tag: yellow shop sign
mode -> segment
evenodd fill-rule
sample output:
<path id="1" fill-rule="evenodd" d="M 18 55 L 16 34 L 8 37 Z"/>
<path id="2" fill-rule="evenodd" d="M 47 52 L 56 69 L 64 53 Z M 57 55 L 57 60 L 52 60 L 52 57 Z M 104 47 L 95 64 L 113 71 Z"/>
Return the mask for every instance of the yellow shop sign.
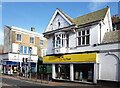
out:
<path id="1" fill-rule="evenodd" d="M 47 56 L 43 57 L 43 63 L 47 63 L 58 62 L 95 62 L 96 60 L 96 58 L 97 54 L 95 53 L 91 53 L 87 54 L 74 54 L 68 55 L 54 56 Z"/>

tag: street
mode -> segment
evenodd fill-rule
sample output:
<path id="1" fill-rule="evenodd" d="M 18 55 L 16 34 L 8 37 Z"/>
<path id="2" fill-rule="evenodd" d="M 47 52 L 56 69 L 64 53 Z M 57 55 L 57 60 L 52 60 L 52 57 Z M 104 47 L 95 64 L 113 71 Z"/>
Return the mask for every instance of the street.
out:
<path id="1" fill-rule="evenodd" d="M 27 88 L 25 87 L 34 88 L 36 87 L 39 88 L 37 87 L 42 88 L 40 87 L 44 88 L 41 86 L 45 86 L 43 87 L 46 88 L 49 86 L 47 84 L 43 84 L 35 82 L 23 80 L 10 77 L 6 76 L 2 76 L 2 88 L 6 88 L 7 87 L 12 88 L 10 87 L 14 88 L 12 87 L 17 88 Z"/>
<path id="2" fill-rule="evenodd" d="M 20 79 L 12 76 L 8 76 L 4 75 L 2 77 L 2 88 L 28 88 L 26 87 L 33 88 L 118 88 L 116 87 L 104 87 L 106 86 L 102 87 L 104 86 L 94 85 L 86 84 L 76 83 L 62 82 L 49 82 L 48 84 L 44 83 L 37 82 L 33 81 Z"/>

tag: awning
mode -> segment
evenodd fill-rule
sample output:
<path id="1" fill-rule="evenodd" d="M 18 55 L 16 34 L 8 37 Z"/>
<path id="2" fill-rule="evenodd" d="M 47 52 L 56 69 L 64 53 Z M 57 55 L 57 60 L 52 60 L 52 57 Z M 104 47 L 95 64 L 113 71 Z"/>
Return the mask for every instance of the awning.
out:
<path id="1" fill-rule="evenodd" d="M 90 53 L 88 54 L 72 54 L 68 55 L 54 56 L 47 56 L 43 57 L 43 63 L 49 63 L 62 62 L 96 62 L 96 58 L 97 54 L 95 53 Z"/>

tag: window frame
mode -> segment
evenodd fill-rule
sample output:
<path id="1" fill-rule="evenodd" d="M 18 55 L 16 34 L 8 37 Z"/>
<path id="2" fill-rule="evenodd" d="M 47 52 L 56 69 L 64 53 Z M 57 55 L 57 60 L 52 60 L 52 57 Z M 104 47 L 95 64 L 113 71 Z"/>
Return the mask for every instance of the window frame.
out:
<path id="1" fill-rule="evenodd" d="M 52 41 L 53 41 L 53 48 L 66 48 L 66 47 L 69 47 L 69 34 L 68 33 L 58 33 L 58 34 L 55 34 L 55 36 L 54 36 Z M 59 41 L 57 40 L 58 37 L 61 39 Z M 58 46 L 57 46 L 57 43 L 58 43 Z M 54 38 L 54 37 L 56 37 Z M 55 39 L 55 40 L 54 40 Z M 68 44 L 67 44 L 68 43 Z M 55 46 L 54 46 L 55 45 Z"/>
<path id="2" fill-rule="evenodd" d="M 24 53 L 24 46 L 20 46 L 20 52 L 22 54 Z M 22 50 L 21 50 L 21 47 L 22 47 Z M 22 52 L 21 51 L 22 51 Z"/>
<path id="3" fill-rule="evenodd" d="M 22 42 L 22 34 L 18 33 L 16 34 L 16 41 L 18 42 Z M 17 40 L 18 38 L 18 36 L 17 35 L 21 35 L 21 40 Z"/>
<path id="4" fill-rule="evenodd" d="M 40 45 L 43 46 L 44 45 L 44 40 L 42 39 L 40 39 Z M 43 42 L 41 42 L 42 40 Z"/>
<path id="5" fill-rule="evenodd" d="M 35 38 L 31 36 L 30 39 L 30 44 L 35 44 Z M 31 38 L 33 38 L 33 43 L 31 43 Z"/>
<path id="6" fill-rule="evenodd" d="M 76 32 L 77 33 L 77 46 L 87 46 L 87 45 L 90 45 L 90 29 L 82 30 Z M 89 40 L 89 43 L 87 44 L 87 36 L 89 39 L 88 40 Z M 85 31 L 85 35 L 83 34 L 83 31 Z M 84 38 L 84 42 L 83 42 L 83 38 Z M 89 33 L 86 32 L 89 31 Z M 79 42 L 79 39 L 80 39 L 80 42 Z M 79 35 L 79 34 L 81 34 Z M 80 44 L 79 44 L 80 43 Z"/>

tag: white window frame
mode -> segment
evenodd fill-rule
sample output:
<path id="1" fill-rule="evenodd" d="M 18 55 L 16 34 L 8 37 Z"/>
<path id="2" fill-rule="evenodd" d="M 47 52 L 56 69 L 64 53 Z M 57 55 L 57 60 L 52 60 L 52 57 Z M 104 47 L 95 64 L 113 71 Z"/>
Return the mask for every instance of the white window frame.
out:
<path id="1" fill-rule="evenodd" d="M 55 47 L 54 48 L 70 47 L 69 46 L 67 46 L 67 40 L 69 40 L 69 38 L 67 38 L 67 35 L 70 35 L 66 33 L 58 33 L 58 34 L 55 34 L 55 41 L 52 41 L 55 42 Z M 60 38 L 60 46 L 58 45 L 58 46 L 56 46 L 57 41 L 58 41 L 59 44 L 59 41 L 57 40 L 57 37 L 59 37 Z M 64 41 L 64 44 L 63 44 L 63 41 Z M 63 35 L 65 36 L 63 37 Z M 56 36 L 58 36 L 56 37 Z M 69 43 L 69 41 L 68 42 Z M 68 45 L 69 45 L 69 44 Z M 63 46 L 64 45 L 64 46 Z"/>
<path id="2" fill-rule="evenodd" d="M 77 41 L 77 46 L 83 46 L 90 45 L 90 29 L 86 29 L 86 30 L 82 30 L 75 33 L 77 33 L 77 39 L 76 37 Z M 86 37 L 89 36 L 89 44 L 86 44 Z M 82 42 L 83 37 L 85 37 L 85 44 L 82 44 L 83 40 Z M 81 38 L 81 44 L 80 45 L 78 44 L 79 42 L 78 38 Z M 85 35 L 82 35 L 82 31 L 85 31 Z M 88 30 L 89 30 L 89 34 L 87 34 L 87 30 Z M 81 35 L 79 37 L 79 32 L 81 32 Z"/>
<path id="3" fill-rule="evenodd" d="M 16 41 L 18 42 L 22 42 L 22 34 L 21 33 L 17 33 L 16 36 Z M 17 36 L 18 34 L 21 35 L 21 40 L 17 40 Z"/>

